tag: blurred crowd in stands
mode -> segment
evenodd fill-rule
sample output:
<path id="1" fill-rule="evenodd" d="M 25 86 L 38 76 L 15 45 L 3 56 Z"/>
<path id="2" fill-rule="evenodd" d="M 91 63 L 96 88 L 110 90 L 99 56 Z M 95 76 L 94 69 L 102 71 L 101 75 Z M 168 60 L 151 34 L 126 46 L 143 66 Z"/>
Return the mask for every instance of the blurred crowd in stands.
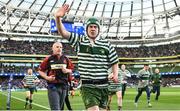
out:
<path id="1" fill-rule="evenodd" d="M 12 73 L 17 72 L 15 73 L 20 73 L 24 74 L 28 68 L 27 66 L 19 66 L 8 64 L 6 65 L 0 64 L 0 73 Z"/>
<path id="2" fill-rule="evenodd" d="M 0 53 L 9 54 L 33 54 L 46 55 L 50 54 L 52 50 L 51 51 L 51 47 L 54 42 L 49 42 L 33 41 L 22 41 L 8 40 L 4 40 L 6 41 L 1 41 L 1 45 L 0 49 L 1 47 Z M 67 44 L 63 44 L 64 49 L 65 47 L 64 53 L 68 55 L 76 55 L 76 54 L 73 50 L 70 45 L 66 43 Z"/>
<path id="3" fill-rule="evenodd" d="M 148 46 L 143 46 L 135 48 L 123 48 L 125 47 L 121 48 L 120 47 L 116 48 L 116 49 L 119 55 L 119 57 L 131 57 L 129 58 L 134 57 L 157 57 L 168 56 L 172 56 L 180 54 L 180 43 L 173 43 L 175 44 L 164 45 L 154 46 L 146 47 Z"/>
<path id="4" fill-rule="evenodd" d="M 171 56 L 180 54 L 180 43 L 175 43 L 173 44 L 164 45 L 154 46 L 149 46 L 151 47 L 143 46 L 143 45 L 139 47 L 131 48 L 126 47 L 120 48 L 122 47 L 116 47 L 117 52 L 120 58 L 121 57 L 156 57 L 167 56 Z M 53 43 L 53 42 L 27 41 L 20 41 L 8 40 L 4 40 L 6 41 L 1 41 L 1 53 L 10 54 L 41 54 L 46 55 L 50 53 L 51 51 L 51 47 Z M 64 50 L 66 55 L 76 55 L 76 54 L 73 48 L 67 43 L 65 44 L 63 44 Z"/>

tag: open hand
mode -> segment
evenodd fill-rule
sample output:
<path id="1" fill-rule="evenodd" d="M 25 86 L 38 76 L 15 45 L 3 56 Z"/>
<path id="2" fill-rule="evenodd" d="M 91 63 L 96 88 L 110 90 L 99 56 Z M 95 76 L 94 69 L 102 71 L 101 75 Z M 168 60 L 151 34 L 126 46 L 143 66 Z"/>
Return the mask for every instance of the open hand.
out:
<path id="1" fill-rule="evenodd" d="M 68 4 L 64 4 L 63 6 L 58 9 L 54 15 L 56 17 L 63 17 L 65 14 L 66 13 L 69 11 L 69 5 Z"/>

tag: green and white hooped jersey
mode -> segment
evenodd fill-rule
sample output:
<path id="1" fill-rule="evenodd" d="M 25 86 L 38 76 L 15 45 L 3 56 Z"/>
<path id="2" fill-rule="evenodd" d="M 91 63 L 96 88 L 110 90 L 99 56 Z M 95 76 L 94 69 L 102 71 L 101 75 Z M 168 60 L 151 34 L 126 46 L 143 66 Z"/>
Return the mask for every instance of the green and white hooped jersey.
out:
<path id="1" fill-rule="evenodd" d="M 147 69 L 147 71 L 143 69 L 139 71 L 137 77 L 138 75 L 139 80 L 140 79 L 138 83 L 138 88 L 143 88 L 149 85 L 150 75 L 151 75 L 149 71 Z"/>
<path id="2" fill-rule="evenodd" d="M 28 86 L 33 87 L 35 86 L 34 80 L 37 80 L 38 79 L 37 76 L 33 75 L 34 74 L 30 75 L 26 74 L 28 75 L 25 75 L 24 79 L 22 80 L 26 82 L 24 83 Z"/>
<path id="3" fill-rule="evenodd" d="M 122 83 L 127 83 L 128 76 L 129 77 L 131 77 L 131 75 L 129 71 L 125 69 L 124 71 L 121 69 L 119 69 L 119 70 L 122 75 Z"/>
<path id="4" fill-rule="evenodd" d="M 97 79 L 101 80 L 109 78 L 108 77 L 108 68 L 114 64 L 118 63 L 118 57 L 116 52 L 113 46 L 106 40 L 101 40 L 103 39 L 96 40 L 94 44 L 92 44 L 87 36 L 78 36 L 77 34 L 71 33 L 71 35 L 69 39 L 71 46 L 75 48 L 78 54 L 78 72 L 79 70 L 81 80 L 90 80 Z M 90 87 L 97 87 L 101 88 L 109 86 L 108 85 L 108 83 L 104 84 L 84 84 L 85 86 Z M 82 85 L 83 87 L 83 84 Z"/>
<path id="5" fill-rule="evenodd" d="M 110 91 L 117 92 L 118 91 L 122 91 L 122 78 L 123 80 L 122 76 L 122 72 L 119 68 L 118 75 L 118 83 L 115 83 L 111 80 L 109 80 L 109 84 L 108 89 Z M 112 70 L 112 68 L 109 69 L 109 74 L 111 74 Z"/>

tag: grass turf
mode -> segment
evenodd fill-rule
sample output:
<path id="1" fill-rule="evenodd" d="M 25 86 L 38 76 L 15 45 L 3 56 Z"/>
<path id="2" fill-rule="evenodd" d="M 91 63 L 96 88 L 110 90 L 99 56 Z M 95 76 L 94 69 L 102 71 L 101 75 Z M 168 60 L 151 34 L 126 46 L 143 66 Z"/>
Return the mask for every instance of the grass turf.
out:
<path id="1" fill-rule="evenodd" d="M 137 91 L 136 90 L 132 88 L 128 88 L 124 97 L 123 102 L 123 110 L 180 110 L 180 88 L 161 88 L 161 94 L 158 101 L 155 101 L 155 94 L 151 94 L 151 101 L 152 107 L 150 108 L 147 107 L 146 93 L 144 91 L 138 102 L 138 106 L 137 109 L 134 105 L 134 99 L 137 93 Z M 46 91 L 38 91 L 38 92 L 34 94 L 33 105 L 33 110 L 48 110 L 49 108 L 48 100 Z M 11 106 L 11 110 L 24 110 L 25 98 L 25 91 L 12 91 Z M 69 96 L 69 97 L 73 110 L 85 110 L 85 108 L 81 98 L 81 96 L 79 96 L 79 92 L 77 91 L 75 96 L 73 97 Z M 0 95 L 0 110 L 6 110 L 6 103 L 7 95 L 6 97 L 7 92 L 3 91 L 3 93 L 1 90 Z M 114 95 L 113 98 L 111 105 L 111 109 L 113 110 L 117 110 L 117 104 L 116 95 Z"/>

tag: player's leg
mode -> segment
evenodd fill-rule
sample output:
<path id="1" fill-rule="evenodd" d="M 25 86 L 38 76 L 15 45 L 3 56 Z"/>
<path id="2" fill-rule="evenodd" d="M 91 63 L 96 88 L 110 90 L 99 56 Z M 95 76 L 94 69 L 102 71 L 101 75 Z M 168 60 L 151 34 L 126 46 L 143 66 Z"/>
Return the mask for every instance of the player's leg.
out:
<path id="1" fill-rule="evenodd" d="M 148 86 L 146 86 L 145 89 L 147 96 L 148 107 L 151 107 L 152 106 L 150 102 L 150 90 Z"/>
<path id="2" fill-rule="evenodd" d="M 33 95 L 35 88 L 30 88 L 30 92 L 29 101 L 30 105 L 29 103 L 29 109 L 32 109 Z"/>
<path id="3" fill-rule="evenodd" d="M 126 88 L 126 83 L 122 84 L 122 100 L 125 94 Z"/>
<path id="4" fill-rule="evenodd" d="M 118 111 L 121 111 L 122 109 L 122 91 L 117 91 L 116 93 L 117 97 L 118 109 Z"/>
<path id="5" fill-rule="evenodd" d="M 86 110 L 89 111 L 99 111 L 99 106 L 95 105 L 95 106 L 90 107 Z"/>
<path id="6" fill-rule="evenodd" d="M 160 86 L 157 86 L 157 91 L 155 100 L 159 100 L 158 99 L 160 95 Z"/>
<path id="7" fill-rule="evenodd" d="M 66 98 L 65 101 L 62 106 L 61 109 L 62 110 L 64 110 L 65 105 L 66 101 Z"/>
<path id="8" fill-rule="evenodd" d="M 142 94 L 143 91 L 142 88 L 138 88 L 138 93 L 135 98 L 135 103 L 137 103 L 139 98 Z"/>
<path id="9" fill-rule="evenodd" d="M 65 99 L 65 102 L 68 110 L 72 110 L 69 98 L 68 93 Z"/>
<path id="10" fill-rule="evenodd" d="M 26 96 L 25 100 L 26 100 L 24 108 L 26 109 L 28 104 L 28 102 L 30 98 L 30 90 L 28 89 L 26 89 Z"/>
<path id="11" fill-rule="evenodd" d="M 110 106 L 112 99 L 113 94 L 110 92 L 109 93 L 107 106 L 107 110 L 109 111 L 110 110 Z"/>
<path id="12" fill-rule="evenodd" d="M 156 91 L 156 88 L 154 84 L 153 87 L 151 91 L 153 93 L 157 92 Z"/>
<path id="13" fill-rule="evenodd" d="M 65 98 L 65 100 L 61 108 L 61 110 L 64 110 L 65 105 L 65 103 L 68 109 L 68 99 L 69 101 L 68 97 L 68 93 Z"/>
<path id="14" fill-rule="evenodd" d="M 142 94 L 143 90 L 143 88 L 138 88 L 138 93 L 135 98 L 135 105 L 137 108 L 137 103 L 139 98 Z"/>

